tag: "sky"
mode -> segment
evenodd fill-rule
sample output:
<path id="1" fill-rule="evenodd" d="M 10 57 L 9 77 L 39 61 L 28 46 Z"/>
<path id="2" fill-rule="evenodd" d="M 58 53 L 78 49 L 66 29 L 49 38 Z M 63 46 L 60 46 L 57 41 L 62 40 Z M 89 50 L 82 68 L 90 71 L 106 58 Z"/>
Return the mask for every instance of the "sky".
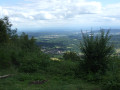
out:
<path id="1" fill-rule="evenodd" d="M 0 18 L 3 18 L 4 16 L 8 16 L 13 25 L 13 27 L 23 30 L 48 29 L 56 29 L 54 30 L 61 29 L 88 29 L 92 28 L 94 29 L 102 27 L 103 28 L 120 28 L 120 0 L 0 0 Z"/>

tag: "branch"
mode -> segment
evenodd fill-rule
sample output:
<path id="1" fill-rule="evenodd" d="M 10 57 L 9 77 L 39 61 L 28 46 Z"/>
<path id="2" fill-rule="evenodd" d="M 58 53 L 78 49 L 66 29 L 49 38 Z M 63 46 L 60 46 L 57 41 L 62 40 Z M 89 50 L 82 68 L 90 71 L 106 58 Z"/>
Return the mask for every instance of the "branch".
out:
<path id="1" fill-rule="evenodd" d="M 0 76 L 0 79 L 5 78 L 6 78 L 13 75 L 14 74 L 10 74 L 6 75 Z"/>

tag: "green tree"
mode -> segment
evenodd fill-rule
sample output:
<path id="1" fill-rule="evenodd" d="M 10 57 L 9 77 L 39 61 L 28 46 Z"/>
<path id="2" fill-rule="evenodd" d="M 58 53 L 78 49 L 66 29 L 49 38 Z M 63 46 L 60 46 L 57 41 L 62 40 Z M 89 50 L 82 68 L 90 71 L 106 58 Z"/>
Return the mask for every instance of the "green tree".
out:
<path id="1" fill-rule="evenodd" d="M 113 52 L 113 45 L 109 43 L 109 41 L 111 38 L 110 34 L 109 36 L 109 31 L 106 32 L 106 33 L 102 30 L 100 30 L 100 34 L 95 35 L 91 32 L 90 36 L 89 34 L 83 34 L 82 32 L 82 36 L 83 40 L 81 41 L 80 42 L 80 49 L 83 54 L 84 54 L 83 59 L 84 59 L 83 62 L 82 67 L 83 65 L 84 72 L 85 70 L 88 74 L 89 72 L 96 73 L 101 72 L 102 74 L 105 73 L 106 69 L 107 69 L 107 65 L 109 61 L 109 58 Z"/>
<path id="2" fill-rule="evenodd" d="M 2 19 L 0 19 L 0 43 L 3 43 L 8 42 L 9 37 L 8 39 L 7 29 L 7 26 L 4 20 Z"/>
<path id="3" fill-rule="evenodd" d="M 36 46 L 35 40 L 34 37 L 30 38 L 29 39 L 28 35 L 23 32 L 20 37 L 20 44 L 22 49 L 31 51 L 35 50 Z"/>
<path id="4" fill-rule="evenodd" d="M 8 17 L 3 17 L 5 18 L 0 19 L 0 69 L 8 68 L 12 66 L 16 66 L 16 67 L 20 66 L 21 60 L 22 58 L 23 60 L 24 55 L 25 57 L 27 53 L 31 53 L 34 52 L 36 54 L 40 52 L 40 50 L 38 46 L 37 48 L 34 37 L 30 38 L 29 37 L 27 34 L 23 33 L 18 37 L 17 33 L 17 29 L 12 29 L 12 25 L 11 22 L 10 22 Z"/>
<path id="5" fill-rule="evenodd" d="M 12 25 L 11 22 L 10 22 L 8 17 L 3 17 L 5 18 L 1 18 L 0 21 L 0 43 L 6 43 L 11 40 L 15 40 L 17 37 L 17 33 L 16 35 L 17 29 L 11 29 Z"/>

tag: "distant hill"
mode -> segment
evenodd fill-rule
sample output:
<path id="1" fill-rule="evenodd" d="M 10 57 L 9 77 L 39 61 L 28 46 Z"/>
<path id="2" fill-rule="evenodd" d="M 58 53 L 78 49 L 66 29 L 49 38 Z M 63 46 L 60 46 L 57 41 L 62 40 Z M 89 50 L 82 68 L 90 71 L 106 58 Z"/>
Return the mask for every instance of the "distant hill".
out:
<path id="1" fill-rule="evenodd" d="M 110 29 L 110 33 L 113 34 L 120 34 L 120 29 Z M 100 30 L 97 30 L 93 31 L 93 33 L 98 33 L 99 31 Z M 109 31 L 107 30 L 109 29 L 104 29 L 105 32 Z"/>

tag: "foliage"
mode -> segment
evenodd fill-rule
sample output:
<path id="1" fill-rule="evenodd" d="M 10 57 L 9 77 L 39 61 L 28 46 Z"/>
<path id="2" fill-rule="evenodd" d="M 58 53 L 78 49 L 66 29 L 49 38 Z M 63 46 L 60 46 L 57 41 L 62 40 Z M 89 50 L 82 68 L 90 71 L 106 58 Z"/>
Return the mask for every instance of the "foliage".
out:
<path id="1" fill-rule="evenodd" d="M 9 21 L 6 19 L 6 16 L 4 19 L 0 19 L 0 43 L 3 43 L 8 42 L 9 37 L 8 36 L 7 34 L 8 30 L 7 28 L 9 27 L 7 22 Z M 10 26 L 11 26 L 11 25 L 10 24 Z"/>
<path id="2" fill-rule="evenodd" d="M 66 61 L 51 61 L 50 65 L 47 69 L 47 72 L 51 74 L 53 74 L 65 76 L 75 76 L 75 71 L 78 64 L 78 62 Z"/>
<path id="3" fill-rule="evenodd" d="M 36 46 L 34 37 L 33 37 L 29 39 L 28 35 L 23 32 L 20 37 L 19 42 L 20 47 L 24 50 L 31 51 L 37 50 L 36 49 L 36 47 L 38 46 Z"/>
<path id="4" fill-rule="evenodd" d="M 3 20 L 1 17 L 0 22 L 0 43 L 4 43 L 12 41 L 16 39 L 17 37 L 17 33 L 16 35 L 17 29 L 11 29 L 12 26 L 11 22 L 10 22 L 8 17 L 4 17 Z"/>
<path id="5" fill-rule="evenodd" d="M 40 69 L 44 70 L 47 66 L 49 66 L 50 61 L 48 56 L 44 54 L 43 56 L 42 52 L 40 53 L 31 52 L 31 53 L 28 52 L 22 59 L 21 61 L 20 59 L 20 65 L 19 70 L 22 72 L 28 73 L 32 73 L 38 71 Z"/>
<path id="6" fill-rule="evenodd" d="M 109 68 L 106 73 L 107 74 L 103 76 L 102 82 L 102 86 L 104 90 L 111 90 L 116 89 L 114 90 L 119 90 L 120 86 L 120 67 L 119 69 L 120 65 L 120 58 L 116 56 L 114 56 L 110 59 Z"/>
<path id="7" fill-rule="evenodd" d="M 65 60 L 69 60 L 76 61 L 80 60 L 80 57 L 74 52 L 70 52 L 72 51 L 64 53 L 63 57 Z"/>
<path id="8" fill-rule="evenodd" d="M 3 44 L 1 45 L 0 46 L 0 69 L 6 69 L 11 67 L 12 66 L 18 66 L 19 65 L 18 60 L 22 58 L 19 56 L 19 54 L 21 51 L 21 49 L 20 48 L 10 44 Z"/>
<path id="9" fill-rule="evenodd" d="M 120 89 L 120 81 L 119 77 L 117 78 L 114 74 L 113 76 L 111 75 L 109 77 L 109 75 L 105 77 L 104 78 L 102 84 L 103 90 L 115 90 L 113 89 L 118 90 Z M 112 73 L 108 73 L 110 74 Z"/>
<path id="10" fill-rule="evenodd" d="M 18 37 L 16 28 L 15 30 L 12 29 L 12 25 L 11 22 L 10 22 L 8 17 L 4 17 L 3 19 L 0 19 L 0 69 L 8 68 L 12 66 L 14 66 L 18 68 L 18 66 L 19 68 L 22 61 L 23 63 L 22 58 L 26 63 L 23 64 L 26 64 L 26 66 L 33 68 L 33 67 L 37 67 L 34 63 L 38 63 L 36 62 L 35 62 L 33 58 L 29 57 L 32 59 L 33 60 L 28 60 L 30 58 L 28 57 L 26 58 L 24 57 L 28 55 L 25 53 L 32 52 L 37 53 L 41 52 L 40 48 L 35 44 L 35 40 L 34 37 L 30 38 L 29 38 L 27 34 L 23 33 L 19 36 Z M 29 63 L 27 62 L 32 63 L 33 61 L 34 66 L 29 66 L 27 63 Z M 42 61 L 44 59 L 40 59 L 42 63 Z M 42 57 L 42 52 L 41 55 Z M 44 54 L 43 56 L 45 56 Z"/>
<path id="11" fill-rule="evenodd" d="M 9 53 L 5 53 L 7 52 L 1 48 L 0 49 L 0 69 L 10 68 L 9 67 L 11 66 L 11 62 L 9 56 L 10 58 L 10 54 Z"/>
<path id="12" fill-rule="evenodd" d="M 110 43 L 109 45 L 109 41 L 111 38 L 110 34 L 109 36 L 109 32 L 108 30 L 106 34 L 102 29 L 100 32 L 100 34 L 96 35 L 94 35 L 91 31 L 91 34 L 90 35 L 86 34 L 83 34 L 82 32 L 83 41 L 80 41 L 80 47 L 81 51 L 84 55 L 83 57 L 84 61 L 83 59 L 83 63 L 82 65 L 85 72 L 89 73 L 90 72 L 95 73 L 102 72 L 100 73 L 105 73 L 106 69 L 107 69 L 107 65 L 109 61 L 109 58 L 113 51 L 113 47 Z"/>

